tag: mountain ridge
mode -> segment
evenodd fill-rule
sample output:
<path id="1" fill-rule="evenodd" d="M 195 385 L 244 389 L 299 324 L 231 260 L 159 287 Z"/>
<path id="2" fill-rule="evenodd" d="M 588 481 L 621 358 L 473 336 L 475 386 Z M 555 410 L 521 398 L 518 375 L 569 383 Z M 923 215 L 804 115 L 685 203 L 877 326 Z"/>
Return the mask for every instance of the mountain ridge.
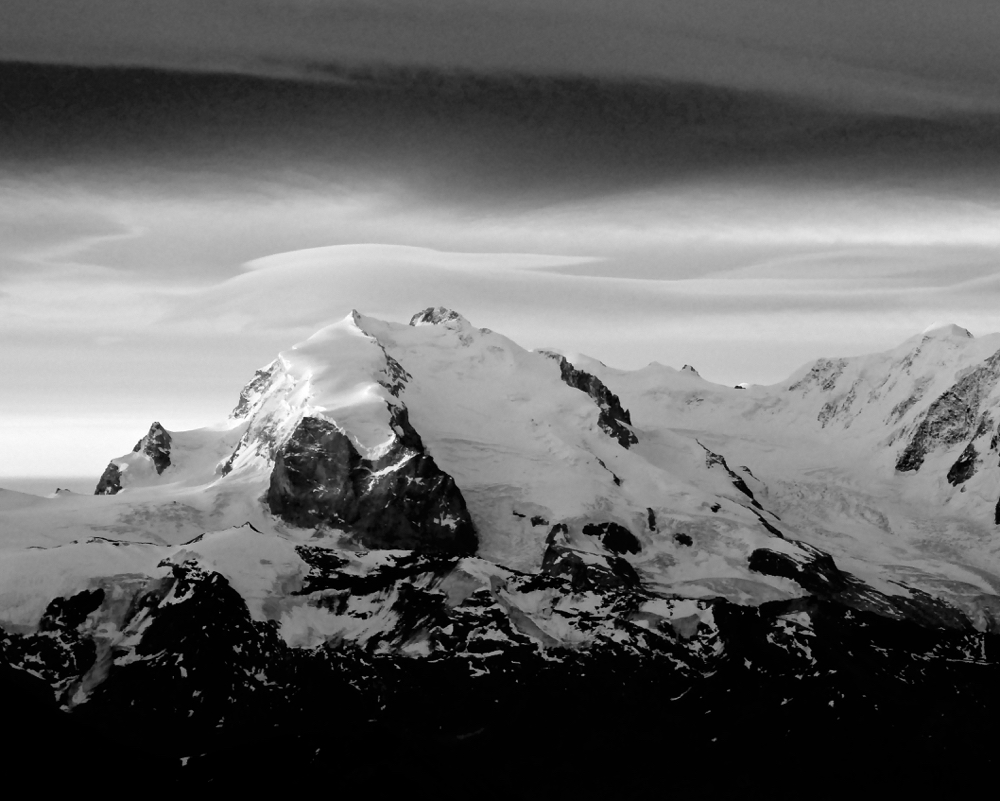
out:
<path id="1" fill-rule="evenodd" d="M 891 731 L 901 755 L 936 749 L 996 760 L 972 728 L 1000 708 L 1000 563 L 992 514 L 1000 468 L 984 463 L 980 423 L 998 400 L 994 340 L 936 332 L 874 356 L 818 360 L 779 385 L 738 390 L 658 365 L 627 373 L 585 357 L 531 351 L 442 307 L 428 307 L 404 325 L 353 313 L 288 350 L 249 379 L 227 421 L 195 431 L 170 431 L 155 423 L 133 451 L 110 461 L 119 476 L 115 492 L 9 501 L 0 508 L 0 651 L 3 663 L 46 687 L 65 714 L 96 728 L 155 722 L 157 747 L 172 757 L 176 776 L 219 776 L 233 731 L 283 726 L 305 738 L 285 755 L 298 767 L 314 765 L 322 748 L 344 749 L 344 738 L 309 727 L 310 709 L 320 708 L 360 730 L 374 721 L 396 736 L 435 737 L 446 748 L 477 732 L 494 745 L 515 733 L 498 709 L 517 708 L 522 721 L 573 738 L 545 714 L 557 696 L 573 723 L 626 731 L 638 754 L 663 743 L 637 735 L 636 710 L 649 707 L 687 733 L 704 760 L 768 757 L 734 736 L 752 722 L 772 743 L 819 729 L 823 747 L 837 754 L 865 732 Z M 976 406 L 954 426 L 939 400 L 950 392 Z M 925 456 L 918 470 L 897 470 L 899 455 L 916 442 Z M 940 725 L 906 711 L 945 708 Z M 975 444 L 954 484 L 951 466 L 968 448 Z M 200 758 L 184 744 L 204 742 Z"/>

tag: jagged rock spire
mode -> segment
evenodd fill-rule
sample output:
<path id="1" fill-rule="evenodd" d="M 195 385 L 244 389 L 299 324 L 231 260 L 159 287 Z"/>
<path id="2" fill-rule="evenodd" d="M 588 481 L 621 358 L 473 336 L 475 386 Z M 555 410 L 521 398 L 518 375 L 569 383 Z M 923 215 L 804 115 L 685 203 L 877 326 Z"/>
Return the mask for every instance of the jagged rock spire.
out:
<path id="1" fill-rule="evenodd" d="M 464 321 L 463 316 L 459 313 L 442 306 L 429 307 L 415 314 L 410 320 L 409 325 L 416 326 L 429 324 L 436 325 L 454 321 Z"/>

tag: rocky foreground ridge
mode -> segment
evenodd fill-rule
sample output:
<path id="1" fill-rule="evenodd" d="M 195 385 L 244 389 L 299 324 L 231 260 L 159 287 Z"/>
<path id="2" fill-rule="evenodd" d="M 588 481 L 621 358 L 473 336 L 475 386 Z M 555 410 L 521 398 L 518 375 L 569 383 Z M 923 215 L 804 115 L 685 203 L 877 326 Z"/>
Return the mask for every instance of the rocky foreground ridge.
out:
<path id="1" fill-rule="evenodd" d="M 995 382 L 990 354 L 938 393 L 941 353 L 920 373 L 920 353 L 956 349 L 939 338 L 886 358 L 887 376 L 867 364 L 820 362 L 777 388 L 722 389 L 688 370 L 649 369 L 625 376 L 589 360 L 526 350 L 444 308 L 417 313 L 407 327 L 354 314 L 285 353 L 250 380 L 227 424 L 195 432 L 169 432 L 156 422 L 131 453 L 112 460 L 92 499 L 61 496 L 32 505 L 11 502 L 3 524 L 15 533 L 0 554 L 0 650 L 5 693 L 24 727 L 40 726 L 59 742 L 114 739 L 129 765 L 171 781 L 285 782 L 294 771 L 329 772 L 343 783 L 394 772 L 445 783 L 481 781 L 484 770 L 513 791 L 540 769 L 551 788 L 649 786 L 667 771 L 676 784 L 727 765 L 734 778 L 812 775 L 835 764 L 855 772 L 907 763 L 995 766 L 1000 674 L 1000 599 L 994 589 L 998 568 L 970 545 L 963 558 L 931 560 L 889 507 L 873 511 L 852 484 L 821 482 L 827 506 L 816 506 L 817 488 L 794 470 L 740 466 L 719 443 L 743 453 L 747 441 L 725 432 L 734 419 L 759 422 L 755 437 L 776 417 L 820 437 L 855 426 L 899 483 L 937 471 L 940 492 L 961 491 L 951 472 L 949 449 L 969 449 L 989 432 Z M 27 739 L 20 746 L 21 759 L 50 759 L 51 750 Z M 62 756 L 86 770 L 88 749 L 74 746 Z M 909 381 L 912 399 L 900 399 L 892 387 Z M 496 769 L 498 753 L 520 767 Z M 720 421 L 713 432 L 698 415 Z"/>

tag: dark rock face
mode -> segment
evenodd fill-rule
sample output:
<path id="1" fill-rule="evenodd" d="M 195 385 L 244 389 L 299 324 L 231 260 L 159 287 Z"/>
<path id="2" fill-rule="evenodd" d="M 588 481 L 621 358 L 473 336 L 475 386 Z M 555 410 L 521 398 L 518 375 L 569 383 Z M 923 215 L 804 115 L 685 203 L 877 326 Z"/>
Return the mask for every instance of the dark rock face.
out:
<path id="1" fill-rule="evenodd" d="M 933 401 L 897 461 L 896 470 L 903 472 L 919 470 L 928 453 L 938 448 L 949 447 L 984 434 L 993 425 L 988 416 L 979 414 L 982 404 L 1000 377 L 1000 350 Z"/>
<path id="2" fill-rule="evenodd" d="M 283 662 L 280 642 L 272 625 L 251 620 L 243 599 L 220 574 L 205 569 L 195 561 L 170 565 L 170 574 L 164 579 L 152 580 L 135 594 L 122 622 L 122 630 L 129 633 L 141 630 L 143 635 L 132 645 L 128 636 L 107 654 L 107 677 L 93 688 L 93 698 L 78 708 L 87 717 L 102 707 L 123 723 L 140 726 L 143 720 L 157 719 L 171 728 L 186 723 L 196 738 L 226 721 L 238 728 L 270 680 L 282 674 Z M 67 701 L 72 702 L 73 687 L 69 688 Z M 157 692 L 147 692 L 150 686 L 159 688 Z"/>
<path id="3" fill-rule="evenodd" d="M 144 731 L 153 722 L 149 736 L 158 740 L 157 731 L 178 733 L 179 727 L 193 743 L 211 736 L 226 722 L 234 727 L 233 736 L 253 717 L 252 708 L 264 713 L 276 700 L 265 691 L 276 677 L 285 675 L 281 644 L 272 625 L 251 621 L 243 598 L 219 575 L 190 562 L 171 566 L 171 574 L 164 579 L 149 579 L 135 587 L 131 599 L 113 600 L 100 591 L 87 591 L 67 600 L 68 609 L 46 610 L 46 627 L 38 634 L 0 639 L 4 660 L 12 665 L 37 663 L 46 668 L 42 676 L 56 691 L 63 709 L 73 710 L 75 720 L 96 732 L 121 726 Z M 124 636 L 110 640 L 81 617 L 86 609 L 113 623 Z"/>
<path id="4" fill-rule="evenodd" d="M 767 520 L 766 520 L 762 514 L 757 513 L 757 517 L 762 526 L 771 534 L 780 538 L 784 539 L 784 534 Z"/>
<path id="5" fill-rule="evenodd" d="M 141 452 L 150 458 L 158 475 L 162 474 L 165 469 L 171 465 L 170 452 L 171 438 L 169 434 L 158 422 L 154 422 L 146 435 L 135 444 L 133 452 Z M 122 490 L 121 481 L 122 471 L 116 463 L 110 462 L 101 477 L 95 489 L 95 495 L 114 495 Z"/>
<path id="6" fill-rule="evenodd" d="M 558 354 L 542 351 L 545 355 L 558 361 L 562 380 L 568 385 L 586 393 L 595 401 L 599 408 L 598 426 L 610 436 L 618 441 L 621 446 L 627 449 L 638 442 L 637 436 L 626 426 L 631 426 L 630 412 L 623 408 L 618 397 L 613 393 L 595 376 L 577 369 L 564 357 Z"/>
<path id="7" fill-rule="evenodd" d="M 579 756 L 581 736 L 602 736 L 601 757 L 630 769 L 612 772 L 612 790 L 624 788 L 630 776 L 648 791 L 649 774 L 631 766 L 652 763 L 683 736 L 685 763 L 703 789 L 706 770 L 739 769 L 739 781 L 773 763 L 783 779 L 815 777 L 816 763 L 790 748 L 803 742 L 824 759 L 849 762 L 855 770 L 900 781 L 898 761 L 931 761 L 938 765 L 992 768 L 1000 762 L 991 733 L 1000 707 L 1000 639 L 939 602 L 919 596 L 886 598 L 837 568 L 827 554 L 799 545 L 800 555 L 755 551 L 754 564 L 808 585 L 810 596 L 748 607 L 713 598 L 697 601 L 697 614 L 678 619 L 650 614 L 643 604 L 675 602 L 648 594 L 639 583 L 600 581 L 604 568 L 594 564 L 532 574 L 507 571 L 471 593 L 452 598 L 441 586 L 462 563 L 452 554 L 389 554 L 361 575 L 343 552 L 302 544 L 295 549 L 309 567 L 294 597 L 351 617 L 351 598 L 386 604 L 393 624 L 368 641 L 334 641 L 314 647 L 290 647 L 278 635 L 277 623 L 252 620 L 242 599 L 222 576 L 194 560 L 170 565 L 167 577 L 145 579 L 119 601 L 92 589 L 48 606 L 44 633 L 0 633 L 0 688 L 9 722 L 45 721 L 44 736 L 74 754 L 73 744 L 105 741 L 124 730 L 142 732 L 141 771 L 188 786 L 224 780 L 258 787 L 270 774 L 286 784 L 289 771 L 328 768 L 332 754 L 369 784 L 372 776 L 399 770 L 411 787 L 414 774 L 445 782 L 482 775 L 497 752 L 535 731 L 544 748 L 524 748 L 525 766 L 542 770 Z M 553 608 L 552 617 L 595 635 L 586 648 L 543 634 L 504 599 L 505 593 L 568 599 L 588 594 L 580 610 Z M 268 743 L 268 770 L 257 771 L 246 759 L 262 741 Z M 403 650 L 417 638 L 427 642 L 428 655 L 416 658 Z M 636 712 L 670 722 L 663 730 L 636 722 Z M 558 772 L 552 789 L 564 789 L 576 773 Z M 124 636 L 108 643 L 109 621 Z M 592 788 L 594 776 L 583 770 L 580 783 Z M 555 526 L 552 545 L 566 533 Z"/>
<path id="8" fill-rule="evenodd" d="M 162 474 L 165 469 L 170 466 L 170 450 L 171 438 L 169 434 L 158 422 L 153 422 L 146 436 L 139 440 L 133 449 L 133 452 L 141 452 L 150 457 L 158 474 Z"/>
<path id="9" fill-rule="evenodd" d="M 952 486 L 956 486 L 965 482 L 975 474 L 976 467 L 976 463 L 978 455 L 973 443 L 969 443 L 963 452 L 950 469 L 946 477 L 948 481 Z"/>
<path id="10" fill-rule="evenodd" d="M 234 463 L 239 455 L 244 444 L 242 438 L 232 453 L 220 469 L 220 475 L 225 476 L 232 472 Z"/>
<path id="11" fill-rule="evenodd" d="M 439 306 L 437 307 L 429 307 L 420 312 L 414 314 L 408 325 L 414 326 L 426 324 L 431 324 L 435 325 L 453 321 L 459 321 L 464 319 L 458 312 Z"/>
<path id="12" fill-rule="evenodd" d="M 121 473 L 120 469 L 115 463 L 110 462 L 100 478 L 95 490 L 95 495 L 114 495 L 121 491 Z"/>
<path id="13" fill-rule="evenodd" d="M 385 356 L 386 362 L 386 366 L 384 370 L 384 378 L 378 381 L 379 384 L 388 390 L 393 397 L 398 397 L 400 393 L 408 381 L 412 380 L 412 376 L 406 371 L 398 361 L 388 354 L 384 347 L 380 344 L 379 346 Z"/>
<path id="14" fill-rule="evenodd" d="M 617 486 L 621 486 L 622 482 L 621 478 L 610 469 L 604 461 L 597 457 L 598 464 L 611 475 L 613 483 Z"/>
<path id="15" fill-rule="evenodd" d="M 244 419 L 249 413 L 254 401 L 264 392 L 271 382 L 279 367 L 279 362 L 275 361 L 266 367 L 255 372 L 255 376 L 241 391 L 238 403 L 231 413 L 232 418 Z"/>
<path id="16" fill-rule="evenodd" d="M 734 472 L 728 465 L 725 459 L 722 455 L 713 452 L 699 442 L 698 444 L 706 451 L 706 465 L 709 469 L 716 465 L 720 465 L 730 478 L 734 487 L 749 498 L 752 506 L 759 510 L 763 509 L 741 476 Z"/>
<path id="17" fill-rule="evenodd" d="M 840 570 L 831 556 L 802 542 L 790 541 L 807 556 L 803 559 L 797 559 L 787 554 L 760 548 L 752 552 L 749 561 L 750 569 L 767 575 L 780 576 L 792 579 L 816 598 L 835 602 L 844 606 L 895 620 L 907 620 L 935 628 L 970 631 L 974 628 L 971 622 L 963 613 L 928 594 L 914 588 L 908 588 L 911 597 L 886 595 L 875 590 L 853 576 Z"/>
<path id="18" fill-rule="evenodd" d="M 767 575 L 789 578 L 795 581 L 808 591 L 827 597 L 847 587 L 846 579 L 829 555 L 800 542 L 791 541 L 807 554 L 805 559 L 797 559 L 785 553 L 766 549 L 757 549 L 751 553 L 748 563 L 751 570 Z"/>
<path id="19" fill-rule="evenodd" d="M 603 590 L 626 587 L 638 587 L 640 582 L 637 574 L 630 564 L 619 556 L 606 556 L 578 550 L 570 547 L 566 538 L 567 530 L 565 524 L 557 524 L 550 532 L 546 540 L 548 545 L 544 555 L 541 571 L 545 575 L 567 579 L 574 591 Z"/>
<path id="20" fill-rule="evenodd" d="M 39 623 L 39 631 L 54 631 L 63 628 L 72 629 L 80 626 L 89 614 L 100 607 L 104 600 L 105 594 L 103 589 L 98 588 L 93 590 L 84 591 L 68 598 L 55 598 L 48 605 Z"/>
<path id="21" fill-rule="evenodd" d="M 307 416 L 277 453 L 266 500 L 272 512 L 290 524 L 302 527 L 335 526 L 351 530 L 359 543 L 369 548 L 399 548 L 474 554 L 479 542 L 462 494 L 451 477 L 439 469 L 432 457 L 425 453 L 419 436 L 409 423 L 405 408 L 392 407 L 397 440 L 385 455 L 374 461 L 362 458 L 347 436 L 330 422 Z"/>
<path id="22" fill-rule="evenodd" d="M 693 545 L 693 540 L 690 535 L 682 532 L 678 532 L 673 535 L 674 539 L 678 544 L 689 547 Z"/>
<path id="23" fill-rule="evenodd" d="M 637 554 L 641 550 L 641 546 L 637 538 L 625 527 L 613 522 L 606 522 L 598 524 L 586 524 L 583 528 L 583 534 L 596 538 L 608 550 L 615 554 L 620 555 L 626 553 Z"/>

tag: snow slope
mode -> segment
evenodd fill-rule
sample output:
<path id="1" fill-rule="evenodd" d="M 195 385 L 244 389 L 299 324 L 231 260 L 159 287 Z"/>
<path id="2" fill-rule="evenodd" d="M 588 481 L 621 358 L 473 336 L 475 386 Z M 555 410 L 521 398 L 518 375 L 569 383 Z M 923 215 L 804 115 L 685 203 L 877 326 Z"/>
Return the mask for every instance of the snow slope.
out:
<path id="1" fill-rule="evenodd" d="M 538 761 L 546 772 L 577 760 L 581 731 L 594 755 L 618 749 L 605 766 L 653 763 L 680 741 L 712 770 L 748 755 L 748 770 L 802 762 L 792 745 L 807 735 L 815 750 L 855 765 L 861 753 L 913 762 L 926 753 L 988 766 L 997 756 L 985 732 L 999 709 L 1000 558 L 996 535 L 999 336 L 974 339 L 956 326 L 934 327 L 886 354 L 816 361 L 777 386 L 739 389 L 711 384 L 691 368 L 619 371 L 579 354 L 530 351 L 441 307 L 418 312 L 407 326 L 353 313 L 288 350 L 251 377 L 227 421 L 196 431 L 167 431 L 155 422 L 129 453 L 112 459 L 93 496 L 61 493 L 45 498 L 0 490 L 0 666 L 8 687 L 29 687 L 28 716 L 37 717 L 45 699 L 103 740 L 141 729 L 142 747 L 177 768 L 161 773 L 185 780 L 199 763 L 207 780 L 249 775 L 245 753 L 269 742 L 266 772 L 329 771 L 354 740 L 384 750 L 393 766 L 419 742 L 418 770 L 447 760 L 463 740 L 476 737 L 471 764 L 539 732 Z M 567 757 L 552 757 L 552 742 L 566 744 Z"/>
<path id="2" fill-rule="evenodd" d="M 114 494 L 27 500 L 6 491 L 0 497 L 4 552 L 72 545 L 95 537 L 175 547 L 203 533 L 251 524 L 263 533 L 299 543 L 321 534 L 347 549 L 360 547 L 350 528 L 331 518 L 321 531 L 297 527 L 268 508 L 274 463 L 305 418 L 325 421 L 346 436 L 360 458 L 373 464 L 402 442 L 397 416 L 404 409 L 427 454 L 461 491 L 478 537 L 478 557 L 519 571 L 541 567 L 557 523 L 565 527 L 566 547 L 607 559 L 609 551 L 590 526 L 616 524 L 636 537 L 637 551 L 613 555 L 630 563 L 648 586 L 663 594 L 726 598 L 747 604 L 802 594 L 795 582 L 749 569 L 749 555 L 759 548 L 793 551 L 779 536 L 807 542 L 832 554 L 838 563 L 884 593 L 905 595 L 910 585 L 968 606 L 982 595 L 1000 592 L 1000 547 L 992 535 L 999 474 L 994 462 L 985 463 L 958 487 L 944 476 L 968 443 L 951 430 L 943 437 L 929 434 L 919 470 L 899 472 L 897 463 L 938 399 L 975 373 L 973 429 L 966 434 L 986 453 L 994 430 L 981 421 L 999 419 L 1000 391 L 988 360 L 1000 347 L 1000 335 L 976 339 L 956 326 L 935 326 L 889 352 L 850 359 L 820 359 L 778 385 L 738 390 L 709 383 L 691 369 L 677 370 L 654 363 L 638 371 L 618 371 L 579 354 L 564 354 L 572 366 L 601 380 L 629 412 L 635 443 L 626 447 L 601 425 L 602 402 L 563 379 L 558 353 L 530 351 L 445 309 L 428 309 L 408 324 L 381 321 L 355 312 L 280 355 L 247 384 L 230 419 L 205 430 L 169 432 L 169 465 L 156 464 L 141 440 L 132 453 L 112 460 L 123 488 Z M 378 472 L 399 470 L 398 461 Z"/>
<path id="3" fill-rule="evenodd" d="M 777 385 L 734 390 L 655 364 L 638 371 L 617 371 L 588 359 L 580 363 L 614 387 L 632 410 L 636 425 L 665 425 L 677 433 L 694 435 L 735 461 L 746 463 L 766 486 L 765 501 L 801 539 L 827 551 L 860 575 L 871 575 L 871 571 L 936 592 L 971 594 L 1000 592 L 1000 543 L 997 539 L 995 514 L 1000 488 L 996 438 L 1000 394 L 996 366 L 1000 334 L 976 338 L 956 325 L 934 325 L 888 352 L 853 358 L 816 360 Z M 957 484 L 953 467 L 971 443 L 977 450 L 965 478 Z M 922 460 L 916 469 L 900 469 L 900 460 L 916 452 Z"/>

